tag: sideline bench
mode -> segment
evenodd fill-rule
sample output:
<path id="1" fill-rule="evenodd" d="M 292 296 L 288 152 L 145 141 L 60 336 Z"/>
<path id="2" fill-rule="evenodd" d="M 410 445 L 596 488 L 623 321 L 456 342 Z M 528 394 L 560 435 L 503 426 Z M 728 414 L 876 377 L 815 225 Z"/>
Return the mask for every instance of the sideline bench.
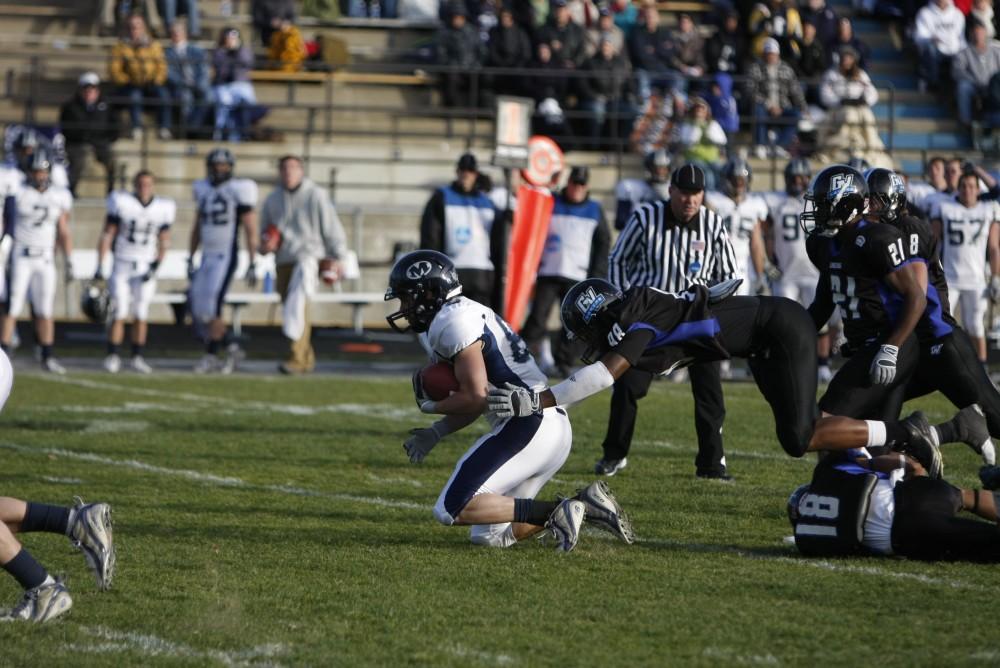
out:
<path id="1" fill-rule="evenodd" d="M 352 308 L 352 327 L 356 333 L 362 333 L 364 329 L 363 311 L 370 305 L 384 302 L 384 293 L 372 292 L 347 292 L 320 288 L 311 300 L 312 303 L 346 305 Z M 242 329 L 242 309 L 253 304 L 280 304 L 280 296 L 275 292 L 240 292 L 229 290 L 224 303 L 232 309 L 231 319 L 234 333 L 240 336 Z M 187 281 L 187 252 L 180 250 L 168 250 L 157 272 L 157 280 Z M 72 252 L 73 281 L 88 281 L 94 276 L 97 265 L 97 252 L 93 249 L 79 249 Z M 170 305 L 186 304 L 188 300 L 186 291 L 156 292 L 150 303 Z M 255 271 L 259 285 L 263 285 L 265 274 L 275 274 L 274 254 L 258 256 Z M 344 261 L 344 281 L 361 278 L 356 254 L 350 251 Z M 242 279 L 249 265 L 249 257 L 246 251 L 240 251 L 235 277 Z M 104 277 L 110 276 L 113 260 L 111 254 L 107 254 L 102 268 Z M 200 262 L 200 254 L 196 253 L 194 263 Z"/>

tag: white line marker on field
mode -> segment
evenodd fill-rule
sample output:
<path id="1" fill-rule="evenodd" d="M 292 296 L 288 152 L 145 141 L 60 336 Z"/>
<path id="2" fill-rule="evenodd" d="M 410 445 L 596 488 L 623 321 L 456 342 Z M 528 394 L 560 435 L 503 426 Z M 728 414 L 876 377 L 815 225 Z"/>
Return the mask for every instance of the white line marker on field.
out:
<path id="1" fill-rule="evenodd" d="M 515 659 L 507 654 L 495 654 L 466 647 L 460 644 L 456 644 L 448 647 L 448 651 L 452 654 L 460 658 L 467 659 L 474 659 L 486 663 L 498 665 L 511 665 L 515 663 Z"/>
<path id="2" fill-rule="evenodd" d="M 75 485 L 79 485 L 83 482 L 81 479 L 73 478 L 64 478 L 48 476 L 41 476 L 42 480 L 55 484 Z"/>
<path id="3" fill-rule="evenodd" d="M 93 420 L 83 430 L 84 433 L 133 433 L 146 431 L 150 427 L 149 422 L 133 420 Z"/>
<path id="4" fill-rule="evenodd" d="M 174 658 L 212 660 L 227 666 L 241 666 L 258 665 L 261 660 L 274 659 L 287 654 L 289 650 L 285 645 L 274 643 L 255 646 L 244 650 L 223 651 L 219 650 L 201 650 L 179 642 L 170 641 L 153 635 L 122 631 L 100 627 L 89 628 L 81 626 L 81 630 L 88 635 L 104 640 L 104 642 L 89 644 L 77 643 L 64 645 L 64 649 L 75 652 L 103 654 L 133 651 L 152 657 L 164 656 Z M 279 665 L 271 661 L 266 661 L 267 665 L 274 666 Z"/>
<path id="5" fill-rule="evenodd" d="M 721 660 L 728 664 L 735 663 L 741 665 L 777 665 L 781 663 L 778 658 L 769 653 L 762 655 L 743 655 L 729 649 L 724 648 L 706 647 L 703 652 L 703 656 L 713 659 Z"/>

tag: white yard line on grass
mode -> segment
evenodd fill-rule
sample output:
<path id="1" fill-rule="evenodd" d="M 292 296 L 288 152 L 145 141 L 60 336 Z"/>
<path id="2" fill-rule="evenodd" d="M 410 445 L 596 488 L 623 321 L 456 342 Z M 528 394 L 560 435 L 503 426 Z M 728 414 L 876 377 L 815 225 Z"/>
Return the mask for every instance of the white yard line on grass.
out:
<path id="1" fill-rule="evenodd" d="M 244 650 L 201 650 L 182 643 L 168 640 L 152 635 L 111 629 L 104 627 L 89 627 L 81 626 L 81 631 L 101 642 L 65 644 L 62 648 L 74 652 L 97 654 L 109 654 L 127 652 L 136 652 L 149 657 L 166 657 L 180 659 L 207 660 L 214 661 L 226 666 L 252 666 L 259 665 L 278 666 L 273 660 L 287 654 L 289 650 L 286 645 L 274 643 L 255 646 Z"/>
<path id="2" fill-rule="evenodd" d="M 450 653 L 457 657 L 464 659 L 473 659 L 480 662 L 495 665 L 511 665 L 515 663 L 515 658 L 505 654 L 496 654 L 466 647 L 458 643 L 447 648 Z"/>
<path id="3" fill-rule="evenodd" d="M 702 655 L 707 658 L 720 660 L 726 664 L 751 665 L 777 665 L 781 663 L 779 659 L 770 653 L 763 655 L 743 655 L 730 649 L 712 647 L 708 647 L 703 650 Z"/>
<path id="4" fill-rule="evenodd" d="M 149 422 L 133 420 L 92 420 L 82 431 L 85 433 L 133 433 L 146 431 L 150 426 Z"/>
<path id="5" fill-rule="evenodd" d="M 48 476 L 41 476 L 41 480 L 55 484 L 74 485 L 79 485 L 83 483 L 82 479 L 74 478 L 64 478 Z"/>

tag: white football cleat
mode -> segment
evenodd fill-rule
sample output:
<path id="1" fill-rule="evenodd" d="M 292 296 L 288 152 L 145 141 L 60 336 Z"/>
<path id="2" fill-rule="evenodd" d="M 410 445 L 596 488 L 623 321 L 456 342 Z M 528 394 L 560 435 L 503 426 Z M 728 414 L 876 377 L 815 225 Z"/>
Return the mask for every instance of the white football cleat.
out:
<path id="1" fill-rule="evenodd" d="M 65 375 L 68 371 L 54 358 L 51 357 L 41 362 L 43 370 L 58 375 Z"/>
<path id="2" fill-rule="evenodd" d="M 103 361 L 103 367 L 108 373 L 117 374 L 121 368 L 121 358 L 116 354 L 108 354 Z"/>
<path id="3" fill-rule="evenodd" d="M 52 583 L 40 585 L 25 592 L 20 602 L 13 608 L 0 614 L 0 622 L 25 621 L 40 623 L 48 622 L 69 611 L 74 603 L 61 579 L 55 579 Z"/>
<path id="4" fill-rule="evenodd" d="M 586 514 L 586 507 L 584 503 L 575 499 L 567 498 L 561 502 L 549 517 L 545 525 L 558 543 L 556 549 L 560 552 L 568 552 L 573 550 L 577 543 L 580 530 Z"/>
<path id="5" fill-rule="evenodd" d="M 220 364 L 218 358 L 214 355 L 205 353 L 193 369 L 194 373 L 203 374 L 211 373 L 218 370 Z"/>
<path id="6" fill-rule="evenodd" d="M 822 385 L 829 384 L 832 379 L 834 374 L 828 365 L 822 365 L 818 367 L 817 376 L 818 383 Z"/>
<path id="7" fill-rule="evenodd" d="M 220 372 L 225 375 L 231 374 L 237 369 L 239 364 L 245 359 L 245 352 L 241 349 L 237 343 L 233 342 L 227 346 L 226 356 L 220 367 Z"/>
<path id="8" fill-rule="evenodd" d="M 598 480 L 587 487 L 578 491 L 574 498 L 586 504 L 585 522 L 603 530 L 613 534 L 627 544 L 632 544 L 636 540 L 631 522 L 612 493 L 604 480 Z"/>
<path id="9" fill-rule="evenodd" d="M 116 563 L 116 553 L 113 541 L 111 507 L 105 503 L 84 504 L 80 497 L 74 497 L 74 506 L 75 516 L 68 532 L 70 540 L 83 553 L 88 565 L 94 574 L 98 589 L 105 590 L 110 588 L 114 575 Z"/>
<path id="10" fill-rule="evenodd" d="M 151 374 L 153 371 L 152 367 L 147 363 L 141 355 L 134 355 L 131 360 L 131 368 L 136 372 L 142 374 Z"/>

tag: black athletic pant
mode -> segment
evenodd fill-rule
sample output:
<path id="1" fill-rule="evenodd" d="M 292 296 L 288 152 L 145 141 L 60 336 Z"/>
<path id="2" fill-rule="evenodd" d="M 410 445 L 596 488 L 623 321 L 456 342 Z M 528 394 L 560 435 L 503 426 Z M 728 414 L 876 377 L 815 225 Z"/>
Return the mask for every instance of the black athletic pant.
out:
<path id="1" fill-rule="evenodd" d="M 883 418 L 889 420 L 897 419 L 905 400 L 923 396 L 936 390 L 941 392 L 959 410 L 977 402 L 985 413 L 991 437 L 1000 438 L 1000 393 L 989 377 L 979 359 L 975 347 L 966 331 L 957 326 L 952 334 L 936 341 L 921 344 L 920 361 L 913 379 L 904 387 L 898 388 L 887 403 Z"/>
<path id="2" fill-rule="evenodd" d="M 68 177 L 70 190 L 76 196 L 76 190 L 85 166 L 88 152 L 92 148 L 97 161 L 104 166 L 106 173 L 106 189 L 110 194 L 114 184 L 114 162 L 110 144 L 66 144 L 66 150 L 68 161 Z"/>
<path id="3" fill-rule="evenodd" d="M 457 273 L 462 286 L 464 296 L 488 307 L 492 307 L 492 302 L 494 290 L 495 273 L 491 270 L 457 268 Z"/>
<path id="4" fill-rule="evenodd" d="M 945 559 L 1000 562 L 1000 530 L 995 523 L 957 516 L 962 506 L 960 490 L 943 480 L 924 477 L 917 477 L 897 483 L 894 490 L 895 510 L 891 536 L 893 550 L 898 554 L 915 559 L 936 560 Z"/>
<path id="5" fill-rule="evenodd" d="M 568 278 L 549 276 L 541 276 L 537 278 L 532 306 L 521 333 L 522 337 L 531 347 L 547 336 L 547 323 L 553 305 L 558 307 L 569 290 L 577 281 Z M 561 330 L 553 343 L 552 350 L 554 360 L 558 366 L 571 367 L 576 363 L 583 351 L 582 347 L 569 340 L 566 335 L 565 330 Z"/>
<path id="6" fill-rule="evenodd" d="M 718 362 L 694 364 L 688 368 L 692 392 L 695 403 L 695 423 L 698 440 L 698 452 L 695 459 L 697 473 L 721 473 L 726 471 L 722 461 L 724 455 L 721 432 L 725 416 L 725 408 Z M 653 377 L 652 373 L 632 368 L 614 383 L 607 434 L 603 443 L 604 458 L 609 460 L 620 459 L 628 455 L 633 436 L 637 414 L 637 401 L 647 395 Z"/>
<path id="7" fill-rule="evenodd" d="M 906 386 L 914 376 L 919 365 L 920 349 L 916 337 L 912 334 L 899 348 L 896 375 L 892 385 L 878 385 L 871 383 L 870 368 L 875 355 L 879 352 L 880 342 L 874 342 L 854 353 L 837 372 L 818 404 L 821 410 L 832 415 L 864 419 L 880 419 L 885 416 L 885 406 L 896 398 L 896 393 Z M 895 420 L 899 411 L 890 419 Z"/>

